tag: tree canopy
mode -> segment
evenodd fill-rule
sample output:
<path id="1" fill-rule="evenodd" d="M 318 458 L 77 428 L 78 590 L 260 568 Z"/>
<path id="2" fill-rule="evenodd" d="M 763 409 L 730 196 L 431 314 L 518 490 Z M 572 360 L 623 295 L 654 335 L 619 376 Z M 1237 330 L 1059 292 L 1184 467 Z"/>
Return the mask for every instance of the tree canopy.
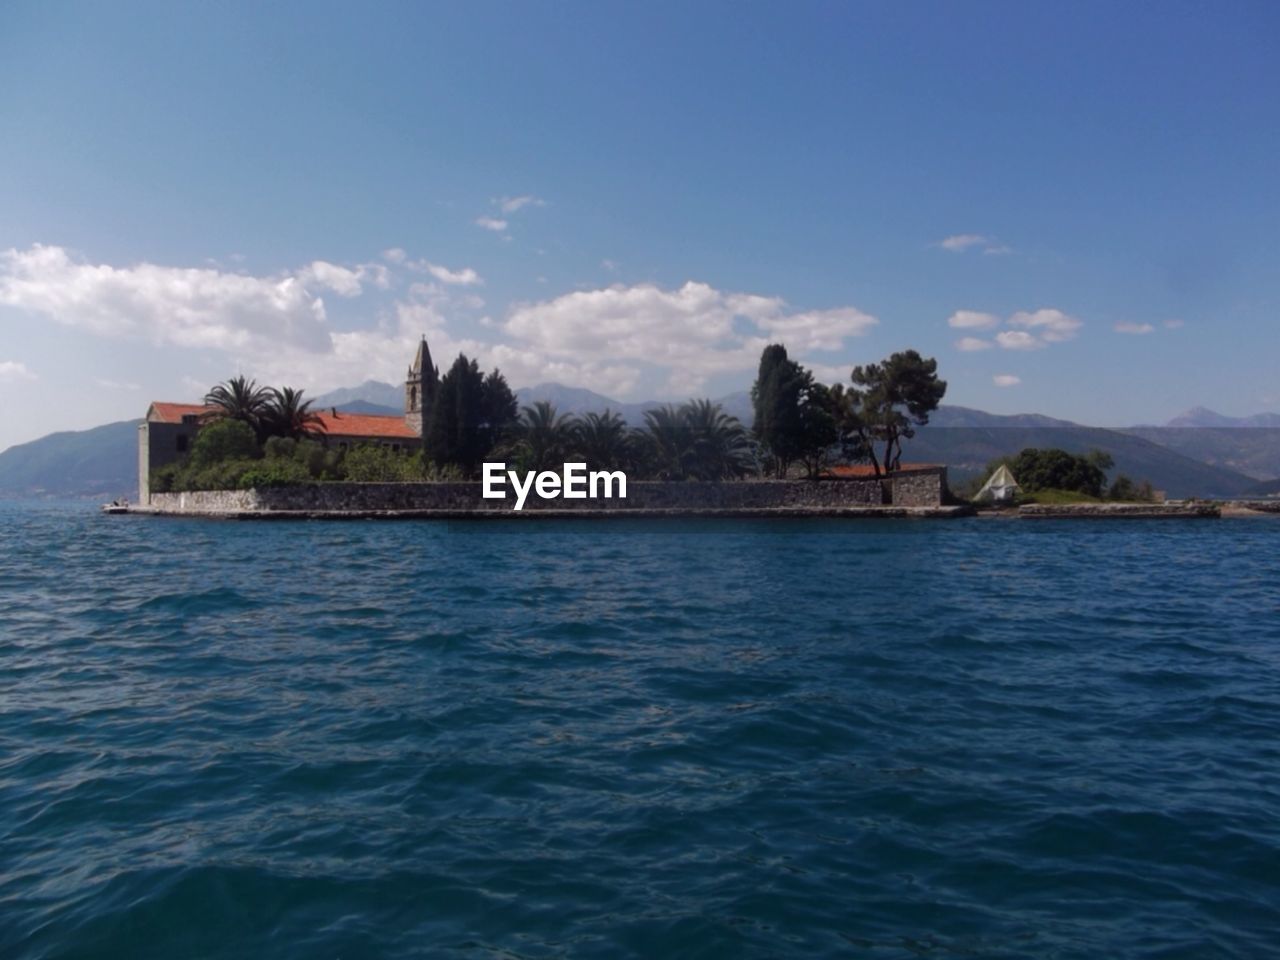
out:
<path id="1" fill-rule="evenodd" d="M 792 462 L 803 461 L 810 477 L 816 476 L 839 435 L 830 389 L 815 382 L 812 372 L 788 357 L 785 345 L 769 344 L 762 352 L 757 377 L 751 392 L 754 418 L 752 432 L 759 446 L 760 455 L 767 469 L 776 477 L 786 477 Z"/>
<path id="2" fill-rule="evenodd" d="M 914 436 L 915 427 L 927 424 L 930 413 L 936 410 L 946 391 L 947 383 L 937 378 L 937 361 L 932 358 L 923 358 L 915 349 L 895 353 L 882 362 L 855 367 L 850 375 L 854 387 L 847 391 L 844 429 L 856 435 L 878 473 L 896 470 L 900 464 L 902 448 L 901 441 Z M 883 444 L 881 456 L 876 457 L 876 442 Z"/>
<path id="3" fill-rule="evenodd" d="M 1111 462 L 1106 453 L 1099 457 L 1089 455 L 1077 456 L 1060 449 L 1025 448 L 1007 463 L 1019 485 L 1027 492 L 1050 489 L 1070 491 L 1096 498 L 1102 498 L 1107 476 L 1098 462 Z"/>
<path id="4" fill-rule="evenodd" d="M 260 444 L 273 437 L 300 438 L 317 436 L 324 431 L 320 417 L 310 410 L 312 401 L 303 399 L 304 391 L 289 387 L 277 388 L 259 387 L 256 382 L 241 375 L 214 386 L 204 397 L 205 404 L 212 408 L 205 416 L 206 421 L 231 420 L 241 422 L 249 426 Z"/>
<path id="5" fill-rule="evenodd" d="M 498 443 L 512 430 L 517 420 L 517 402 L 501 373 L 495 370 L 487 376 L 481 373 L 478 363 L 460 354 L 441 380 L 425 431 L 424 443 L 429 457 L 436 465 L 455 464 L 468 476 L 477 475 L 481 464 Z"/>

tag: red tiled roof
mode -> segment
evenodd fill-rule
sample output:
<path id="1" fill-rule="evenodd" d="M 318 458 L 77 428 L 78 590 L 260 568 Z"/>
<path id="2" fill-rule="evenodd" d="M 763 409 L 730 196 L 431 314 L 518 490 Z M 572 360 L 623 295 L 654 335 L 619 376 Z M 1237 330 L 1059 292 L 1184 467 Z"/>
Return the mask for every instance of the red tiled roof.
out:
<path id="1" fill-rule="evenodd" d="M 877 475 L 874 466 L 867 464 L 860 464 L 856 465 L 838 465 L 827 468 L 824 475 L 840 479 L 852 479 L 873 478 Z M 934 464 L 910 463 L 901 465 L 896 472 L 902 473 L 938 469 L 942 465 Z"/>
<path id="2" fill-rule="evenodd" d="M 327 436 L 340 438 L 344 437 L 417 440 L 418 436 L 401 416 L 337 412 L 330 410 L 315 411 Z M 148 410 L 147 419 L 152 422 L 180 424 L 184 416 L 200 416 L 218 408 L 197 404 L 153 402 Z"/>
<path id="3" fill-rule="evenodd" d="M 326 411 L 316 413 L 323 425 L 325 434 L 331 437 L 369 437 L 414 440 L 419 439 L 417 433 L 408 426 L 403 416 L 350 413 Z"/>
<path id="4" fill-rule="evenodd" d="M 190 404 L 159 402 L 153 402 L 148 410 L 146 419 L 152 422 L 181 424 L 183 416 L 192 415 L 199 416 L 216 408 L 199 404 Z"/>

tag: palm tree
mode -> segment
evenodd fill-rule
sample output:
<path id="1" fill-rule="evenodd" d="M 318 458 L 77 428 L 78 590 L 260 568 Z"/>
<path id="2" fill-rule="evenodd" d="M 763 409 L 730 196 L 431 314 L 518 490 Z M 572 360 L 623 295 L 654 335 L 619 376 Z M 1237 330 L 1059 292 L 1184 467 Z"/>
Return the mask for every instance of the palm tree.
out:
<path id="1" fill-rule="evenodd" d="M 538 471 L 562 467 L 574 445 L 575 424 L 570 416 L 558 414 L 554 405 L 546 401 L 539 401 L 531 406 L 524 406 L 516 428 L 513 452 L 524 469 Z"/>
<path id="2" fill-rule="evenodd" d="M 639 437 L 649 467 L 648 472 L 657 480 L 681 480 L 688 479 L 693 458 L 693 446 L 688 424 L 681 410 L 668 404 L 644 412 L 645 426 Z"/>
<path id="3" fill-rule="evenodd" d="M 204 416 L 206 420 L 221 419 L 238 420 L 247 423 L 257 434 L 261 434 L 261 420 L 271 398 L 271 392 L 266 388 L 258 387 L 256 382 L 241 375 L 213 387 L 204 398 L 204 403 L 211 408 Z"/>
<path id="4" fill-rule="evenodd" d="M 300 439 L 317 436 L 325 431 L 322 419 L 310 409 L 313 401 L 303 399 L 303 391 L 285 387 L 269 390 L 270 397 L 260 417 L 260 422 L 264 436 L 276 436 Z"/>
<path id="5" fill-rule="evenodd" d="M 631 464 L 634 458 L 633 445 L 627 425 L 620 414 L 608 410 L 603 414 L 587 413 L 575 423 L 574 450 L 587 464 L 589 468 L 600 470 L 611 470 L 624 469 Z"/>
<path id="6" fill-rule="evenodd" d="M 754 464 L 753 452 L 747 431 L 736 418 L 726 414 L 720 405 L 705 399 L 688 402 L 680 408 L 680 414 L 686 425 L 692 449 L 692 475 L 698 479 L 714 481 L 739 478 L 750 472 Z"/>

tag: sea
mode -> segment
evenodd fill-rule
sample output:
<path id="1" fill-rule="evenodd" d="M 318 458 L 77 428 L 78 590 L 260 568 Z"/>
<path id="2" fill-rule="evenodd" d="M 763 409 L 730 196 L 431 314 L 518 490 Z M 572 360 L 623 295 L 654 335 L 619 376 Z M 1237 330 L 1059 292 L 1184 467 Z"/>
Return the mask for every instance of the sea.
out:
<path id="1" fill-rule="evenodd" d="M 1160 521 L 847 520 L 246 522 L 103 516 L 90 504 L 0 504 L 0 958 L 768 958 L 1263 958 L 1280 956 L 1280 520 Z"/>

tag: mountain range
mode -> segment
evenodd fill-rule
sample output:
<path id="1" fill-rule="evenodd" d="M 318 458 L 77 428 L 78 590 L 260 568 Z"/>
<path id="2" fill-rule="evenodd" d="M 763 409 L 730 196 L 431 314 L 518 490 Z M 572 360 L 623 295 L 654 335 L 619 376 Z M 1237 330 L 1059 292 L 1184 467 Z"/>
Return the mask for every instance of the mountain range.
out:
<path id="1" fill-rule="evenodd" d="M 904 447 L 904 460 L 947 464 L 956 485 L 982 473 L 990 461 L 1028 447 L 1057 447 L 1080 454 L 1097 448 L 1113 456 L 1113 476 L 1121 472 L 1136 480 L 1148 480 L 1172 497 L 1238 497 L 1280 492 L 1280 414 L 1265 414 L 1244 418 L 1226 417 L 1204 408 L 1191 409 L 1163 426 L 1141 426 L 1119 430 L 1090 427 L 1038 414 L 998 415 L 959 406 L 942 406 Z M 0 452 L 0 496 L 110 497 L 136 494 L 138 419 L 108 424 L 88 430 L 56 433 Z M 515 391 L 522 406 L 546 400 L 564 414 L 616 411 L 631 425 L 642 426 L 644 411 L 663 405 L 657 401 L 624 403 L 586 389 L 547 383 Z M 352 412 L 397 414 L 402 411 L 403 388 L 372 380 L 358 386 L 331 391 L 315 398 L 314 405 Z M 748 425 L 752 418 L 750 394 L 741 390 L 715 400 L 730 414 Z"/>

